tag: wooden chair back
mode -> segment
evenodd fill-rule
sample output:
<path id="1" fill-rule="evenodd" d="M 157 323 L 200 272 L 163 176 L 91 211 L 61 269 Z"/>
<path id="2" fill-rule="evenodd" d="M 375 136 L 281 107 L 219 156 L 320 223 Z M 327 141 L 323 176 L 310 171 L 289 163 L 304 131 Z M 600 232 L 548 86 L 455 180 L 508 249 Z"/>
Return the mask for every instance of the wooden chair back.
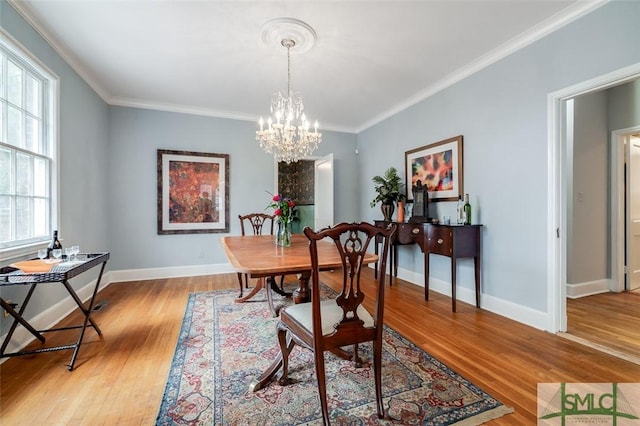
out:
<path id="1" fill-rule="evenodd" d="M 274 227 L 274 222 L 275 216 L 263 213 L 252 213 L 245 215 L 239 215 L 240 222 L 241 226 L 241 232 L 243 236 L 246 235 L 245 224 L 249 225 L 254 235 L 262 235 L 267 233 L 273 235 Z"/>
<path id="2" fill-rule="evenodd" d="M 304 232 L 310 241 L 310 252 L 312 267 L 312 308 L 314 343 L 316 347 L 324 350 L 374 340 L 382 335 L 383 316 L 384 312 L 385 274 L 378 274 L 375 292 L 372 296 L 374 301 L 372 310 L 373 324 L 365 324 L 359 314 L 366 296 L 360 287 L 360 279 L 364 256 L 370 245 L 376 243 L 376 236 L 382 236 L 382 251 L 379 261 L 381 271 L 385 271 L 391 241 L 390 237 L 397 228 L 393 223 L 387 230 L 365 222 L 360 223 L 344 223 L 316 232 L 307 227 Z M 342 311 L 341 319 L 335 323 L 333 331 L 328 334 L 326 330 L 322 330 L 322 316 L 319 283 L 319 274 L 317 242 L 326 238 L 332 239 L 342 259 L 342 288 L 335 301 Z"/>
<path id="3" fill-rule="evenodd" d="M 280 320 L 277 326 L 279 343 L 282 356 L 282 373 L 279 379 L 281 385 L 288 384 L 289 355 L 296 344 L 311 350 L 314 354 L 314 362 L 323 419 L 326 426 L 330 423 L 330 414 L 328 409 L 324 351 L 329 350 L 346 359 L 352 359 L 358 367 L 362 364 L 358 356 L 358 344 L 371 341 L 373 348 L 373 364 L 377 413 L 379 419 L 384 417 L 381 377 L 383 321 L 385 285 L 385 273 L 379 273 L 376 282 L 371 313 L 365 309 L 363 304 L 367 297 L 360 287 L 360 281 L 364 258 L 371 243 L 382 242 L 382 253 L 379 258 L 380 270 L 385 271 L 392 238 L 397 228 L 396 224 L 390 223 L 388 228 L 377 227 L 372 224 L 363 223 L 343 223 L 315 232 L 306 226 L 304 233 L 310 241 L 311 273 L 312 290 L 311 303 L 304 303 L 290 306 L 280 311 Z M 318 254 L 318 241 L 326 238 L 331 239 L 340 255 L 343 275 L 341 289 L 335 300 L 320 300 L 320 268 Z M 341 348 L 352 344 L 354 350 L 350 353 Z"/>
<path id="4" fill-rule="evenodd" d="M 246 233 L 251 231 L 255 235 L 273 235 L 274 229 L 274 224 L 276 216 L 263 213 L 252 213 L 245 215 L 239 215 L 242 235 L 252 235 Z M 273 316 L 277 316 L 277 311 L 274 305 L 271 290 L 275 291 L 279 294 L 285 296 L 290 296 L 284 290 L 284 275 L 280 277 L 280 287 L 279 290 L 275 282 L 275 276 L 262 279 L 262 284 L 266 290 L 268 305 Z M 237 273 L 240 291 L 239 298 L 243 298 L 243 280 L 244 282 L 244 289 L 249 289 L 249 278 L 247 274 Z"/>

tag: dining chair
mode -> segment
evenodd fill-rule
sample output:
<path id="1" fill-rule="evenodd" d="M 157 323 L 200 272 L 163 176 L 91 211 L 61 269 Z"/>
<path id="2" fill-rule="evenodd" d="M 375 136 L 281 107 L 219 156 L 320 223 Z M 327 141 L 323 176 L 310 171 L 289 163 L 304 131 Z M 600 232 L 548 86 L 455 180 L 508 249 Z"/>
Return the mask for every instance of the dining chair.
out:
<path id="1" fill-rule="evenodd" d="M 372 303 L 367 303 L 374 308 L 369 311 L 362 306 L 367 296 L 360 288 L 360 277 L 363 266 L 363 260 L 371 242 L 375 245 L 375 239 L 382 240 L 382 252 L 378 261 L 384 271 L 392 237 L 396 231 L 397 225 L 391 222 L 387 228 L 376 227 L 374 224 L 362 223 L 343 223 L 315 232 L 308 227 L 303 230 L 310 242 L 309 246 L 311 259 L 312 275 L 311 303 L 296 304 L 280 310 L 280 319 L 277 326 L 278 340 L 282 355 L 282 373 L 279 379 L 281 385 L 288 385 L 289 355 L 296 344 L 313 351 L 316 375 L 324 425 L 330 425 L 329 418 L 325 372 L 324 351 L 330 351 L 353 361 L 358 367 L 362 365 L 358 353 L 358 344 L 372 341 L 373 351 L 373 364 L 377 412 L 379 418 L 384 418 L 381 377 L 384 300 L 386 274 L 378 274 L 372 294 Z M 327 237 L 333 241 L 340 256 L 342 264 L 342 287 L 335 299 L 320 300 L 318 248 L 317 242 Z M 353 352 L 344 351 L 341 347 L 353 345 Z"/>
<path id="2" fill-rule="evenodd" d="M 275 215 L 271 215 L 263 213 L 250 213 L 250 214 L 238 216 L 241 224 L 241 235 L 273 235 L 274 227 Z M 288 295 L 284 290 L 284 275 L 280 277 L 280 289 L 275 288 L 275 277 L 269 277 L 265 278 L 266 282 L 264 286 L 267 294 L 267 299 L 272 312 L 276 317 L 276 311 L 273 304 L 273 300 L 271 290 L 274 289 L 278 293 L 284 296 Z M 249 288 L 249 280 L 248 275 L 238 272 L 237 274 L 240 290 L 239 298 L 243 296 L 243 288 Z M 252 231 L 252 234 L 247 233 Z"/>

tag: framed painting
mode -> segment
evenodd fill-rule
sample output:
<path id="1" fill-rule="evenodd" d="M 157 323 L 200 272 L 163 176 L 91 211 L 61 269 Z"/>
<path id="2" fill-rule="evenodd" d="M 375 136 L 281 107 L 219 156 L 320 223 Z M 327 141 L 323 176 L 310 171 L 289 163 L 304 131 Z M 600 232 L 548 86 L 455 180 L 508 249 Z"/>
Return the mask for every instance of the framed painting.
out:
<path id="1" fill-rule="evenodd" d="M 200 153 L 196 152 L 163 150 L 158 149 L 157 154 L 157 218 L 158 234 L 222 233 L 229 232 L 229 154 Z"/>
<path id="2" fill-rule="evenodd" d="M 427 186 L 429 201 L 457 201 L 459 196 L 463 195 L 463 136 L 459 135 L 433 144 L 421 147 L 405 152 L 405 169 L 407 186 L 407 200 L 413 200 L 413 187 Z"/>

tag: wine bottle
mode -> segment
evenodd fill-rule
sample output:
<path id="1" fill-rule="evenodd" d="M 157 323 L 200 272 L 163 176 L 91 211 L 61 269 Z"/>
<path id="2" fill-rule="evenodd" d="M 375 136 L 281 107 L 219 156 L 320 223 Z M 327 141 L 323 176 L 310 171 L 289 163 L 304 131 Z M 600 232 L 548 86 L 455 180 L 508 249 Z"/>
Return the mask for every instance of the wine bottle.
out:
<path id="1" fill-rule="evenodd" d="M 464 204 L 462 200 L 462 196 L 460 194 L 458 197 L 458 201 L 456 207 L 456 223 L 462 225 L 460 224 L 464 224 L 465 215 L 464 212 Z"/>
<path id="2" fill-rule="evenodd" d="M 59 240 L 58 237 L 58 230 L 54 230 L 53 236 L 52 239 L 47 248 L 47 258 L 51 258 L 51 252 L 55 249 L 61 249 L 62 251 L 62 245 Z"/>
<path id="3" fill-rule="evenodd" d="M 471 223 L 471 206 L 469 200 L 469 194 L 465 194 L 465 203 L 463 208 L 464 212 L 464 224 L 466 225 L 470 225 Z"/>

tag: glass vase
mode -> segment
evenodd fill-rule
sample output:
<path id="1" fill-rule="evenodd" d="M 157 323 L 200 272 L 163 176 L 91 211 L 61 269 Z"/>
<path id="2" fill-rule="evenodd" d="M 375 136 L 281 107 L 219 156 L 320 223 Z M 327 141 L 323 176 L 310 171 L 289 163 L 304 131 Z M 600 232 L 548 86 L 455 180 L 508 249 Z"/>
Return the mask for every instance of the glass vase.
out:
<path id="1" fill-rule="evenodd" d="M 277 222 L 277 229 L 275 239 L 275 244 L 279 246 L 285 247 L 289 247 L 291 244 L 291 223 Z"/>

